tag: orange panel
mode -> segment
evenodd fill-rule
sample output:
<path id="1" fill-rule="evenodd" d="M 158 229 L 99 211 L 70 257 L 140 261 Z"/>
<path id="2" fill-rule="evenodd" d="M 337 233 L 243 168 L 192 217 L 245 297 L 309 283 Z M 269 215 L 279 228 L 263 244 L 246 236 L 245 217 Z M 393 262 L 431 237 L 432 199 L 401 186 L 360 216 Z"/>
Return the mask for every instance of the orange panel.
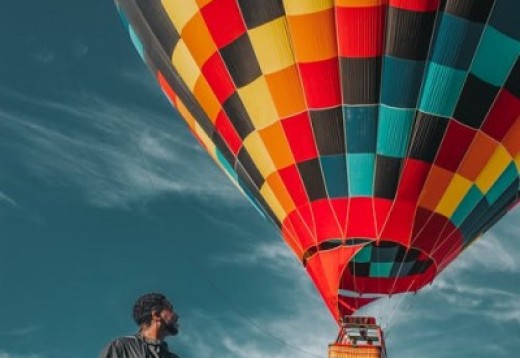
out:
<path id="1" fill-rule="evenodd" d="M 283 209 L 287 214 L 291 212 L 295 209 L 295 205 L 286 188 L 285 185 L 277 172 L 270 174 L 266 180 L 271 188 L 272 191 L 276 197 Z"/>
<path id="2" fill-rule="evenodd" d="M 204 6 L 213 1 L 214 0 L 195 0 L 199 7 L 200 8 L 204 7 Z"/>
<path id="3" fill-rule="evenodd" d="M 496 141 L 482 132 L 478 131 L 476 135 L 458 170 L 458 173 L 470 180 L 474 182 L 488 161 L 498 145 Z"/>
<path id="4" fill-rule="evenodd" d="M 275 122 L 275 123 L 261 130 L 260 131 L 260 135 L 275 165 L 278 170 L 285 168 L 295 163 L 293 155 L 280 122 Z"/>
<path id="5" fill-rule="evenodd" d="M 419 206 L 429 209 L 430 211 L 434 211 L 444 194 L 454 175 L 454 173 L 450 171 L 437 166 L 433 165 L 420 196 L 419 202 Z"/>
<path id="6" fill-rule="evenodd" d="M 506 149 L 511 155 L 514 159 L 520 152 L 520 116 L 519 116 L 504 138 L 502 143 Z"/>
<path id="7" fill-rule="evenodd" d="M 334 9 L 332 8 L 320 12 L 295 16 L 288 16 L 288 20 L 292 41 L 298 62 L 314 62 L 332 58 L 337 56 L 337 48 Z"/>
<path id="8" fill-rule="evenodd" d="M 182 117 L 185 121 L 189 127 L 192 132 L 196 131 L 195 130 L 195 119 L 188 110 L 186 106 L 184 104 L 180 99 L 177 99 L 177 108 Z"/>
<path id="9" fill-rule="evenodd" d="M 196 82 L 194 92 L 195 96 L 210 119 L 213 124 L 215 124 L 218 115 L 222 107 L 209 85 L 204 77 L 200 77 Z"/>
<path id="10" fill-rule="evenodd" d="M 201 14 L 197 13 L 186 25 L 182 31 L 181 35 L 197 64 L 201 67 L 207 60 L 210 56 L 214 54 L 217 50 L 216 46 L 203 19 Z"/>
<path id="11" fill-rule="evenodd" d="M 265 76 L 272 97 L 279 116 L 283 118 L 291 116 L 295 114 L 303 112 L 306 108 L 305 100 L 298 71 L 296 66 L 292 65 L 282 70 Z"/>

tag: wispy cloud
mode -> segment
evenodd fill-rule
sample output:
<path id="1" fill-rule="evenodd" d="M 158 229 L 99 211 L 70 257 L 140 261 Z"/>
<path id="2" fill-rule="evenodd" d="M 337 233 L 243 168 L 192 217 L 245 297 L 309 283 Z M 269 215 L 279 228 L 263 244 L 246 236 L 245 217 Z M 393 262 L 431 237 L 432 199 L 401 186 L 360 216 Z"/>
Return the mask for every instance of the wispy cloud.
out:
<path id="1" fill-rule="evenodd" d="M 6 194 L 0 191 L 0 202 L 3 202 L 11 205 L 12 206 L 17 207 L 18 205 L 18 203 L 12 198 Z"/>
<path id="2" fill-rule="evenodd" d="M 40 326 L 34 325 L 30 325 L 32 326 L 28 326 L 19 328 L 14 328 L 10 330 L 6 331 L 0 331 L 0 336 L 27 336 L 32 334 L 41 330 L 43 328 Z"/>
<path id="3" fill-rule="evenodd" d="M 39 354 L 21 354 L 11 353 L 0 351 L 0 358 L 44 358 L 44 356 Z"/>
<path id="4" fill-rule="evenodd" d="M 54 62 L 57 56 L 56 53 L 50 50 L 46 49 L 42 49 L 37 52 L 33 52 L 32 56 L 36 62 L 46 65 L 51 63 Z"/>
<path id="5" fill-rule="evenodd" d="M 0 126 L 5 134 L 5 144 L 16 147 L 17 153 L 23 157 L 23 164 L 34 174 L 58 184 L 80 188 L 90 203 L 99 206 L 123 206 L 169 193 L 188 195 L 210 202 L 217 198 L 220 204 L 242 205 L 246 202 L 190 136 L 184 123 L 148 109 L 118 105 L 98 97 L 85 95 L 76 99 L 64 99 L 60 102 L 32 98 L 18 94 L 8 94 L 33 108 L 32 113 L 46 112 L 45 117 L 12 111 L 0 111 Z"/>

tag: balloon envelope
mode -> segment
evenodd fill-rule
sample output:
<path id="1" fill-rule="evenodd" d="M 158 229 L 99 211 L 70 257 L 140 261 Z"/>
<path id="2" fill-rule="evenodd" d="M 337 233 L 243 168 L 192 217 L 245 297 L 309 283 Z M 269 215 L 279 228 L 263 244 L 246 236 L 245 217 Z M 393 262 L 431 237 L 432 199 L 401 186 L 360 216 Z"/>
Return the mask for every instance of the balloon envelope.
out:
<path id="1" fill-rule="evenodd" d="M 335 0 L 115 0 L 137 50 L 156 77 L 161 88 L 186 121 L 193 134 L 229 177 L 260 211 L 278 227 L 284 239 L 304 265 L 334 317 L 338 319 L 384 295 L 417 290 L 427 284 L 477 238 L 513 207 L 518 198 L 520 153 L 520 3 L 516 0 Z"/>

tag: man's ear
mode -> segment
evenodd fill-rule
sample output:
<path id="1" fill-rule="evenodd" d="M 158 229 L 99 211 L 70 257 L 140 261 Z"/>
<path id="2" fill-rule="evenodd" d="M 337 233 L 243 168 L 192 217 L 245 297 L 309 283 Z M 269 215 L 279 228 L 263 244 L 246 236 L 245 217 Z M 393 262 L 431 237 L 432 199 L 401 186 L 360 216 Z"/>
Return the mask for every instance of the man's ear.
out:
<path id="1" fill-rule="evenodd" d="M 151 313 L 152 319 L 153 320 L 160 320 L 161 316 L 160 318 L 160 312 L 156 310 L 152 310 L 152 315 Z"/>

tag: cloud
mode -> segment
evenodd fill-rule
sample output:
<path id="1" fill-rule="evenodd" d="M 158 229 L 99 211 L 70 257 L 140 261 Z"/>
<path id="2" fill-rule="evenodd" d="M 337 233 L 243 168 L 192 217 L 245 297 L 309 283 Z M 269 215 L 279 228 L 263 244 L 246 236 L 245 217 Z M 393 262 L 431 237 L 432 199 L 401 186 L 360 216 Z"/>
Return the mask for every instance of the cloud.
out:
<path id="1" fill-rule="evenodd" d="M 71 186 L 80 190 L 91 204 L 102 207 L 125 207 L 133 203 L 146 201 L 170 193 L 194 197 L 209 203 L 217 202 L 221 205 L 247 205 L 245 200 L 201 149 L 189 133 L 184 123 L 148 109 L 119 105 L 95 96 L 86 95 L 75 99 L 64 99 L 60 102 L 28 97 L 18 94 L 8 94 L 32 109 L 32 114 L 27 110 L 22 114 L 12 111 L 0 111 L 0 125 L 5 136 L 4 142 L 14 147 L 17 154 L 21 156 L 23 164 L 31 173 L 58 185 Z M 47 113 L 41 116 L 37 113 Z"/>
<path id="2" fill-rule="evenodd" d="M 90 49 L 87 45 L 82 42 L 78 40 L 77 40 L 72 43 L 72 52 L 75 58 L 80 59 L 81 59 L 86 56 Z"/>
<path id="3" fill-rule="evenodd" d="M 45 357 L 39 354 L 19 354 L 11 353 L 0 351 L 0 358 L 43 358 Z"/>
<path id="4" fill-rule="evenodd" d="M 56 57 L 56 53 L 50 50 L 46 49 L 43 49 L 39 51 L 32 54 L 32 56 L 36 62 L 41 63 L 39 64 L 47 65 L 55 61 Z"/>
<path id="5" fill-rule="evenodd" d="M 0 191 L 0 202 L 4 202 L 9 204 L 15 207 L 18 207 L 18 203 L 16 201 L 6 194 Z"/>
<path id="6" fill-rule="evenodd" d="M 32 334 L 42 329 L 42 327 L 34 325 L 19 328 L 15 328 L 8 331 L 0 331 L 0 336 L 27 336 Z"/>

